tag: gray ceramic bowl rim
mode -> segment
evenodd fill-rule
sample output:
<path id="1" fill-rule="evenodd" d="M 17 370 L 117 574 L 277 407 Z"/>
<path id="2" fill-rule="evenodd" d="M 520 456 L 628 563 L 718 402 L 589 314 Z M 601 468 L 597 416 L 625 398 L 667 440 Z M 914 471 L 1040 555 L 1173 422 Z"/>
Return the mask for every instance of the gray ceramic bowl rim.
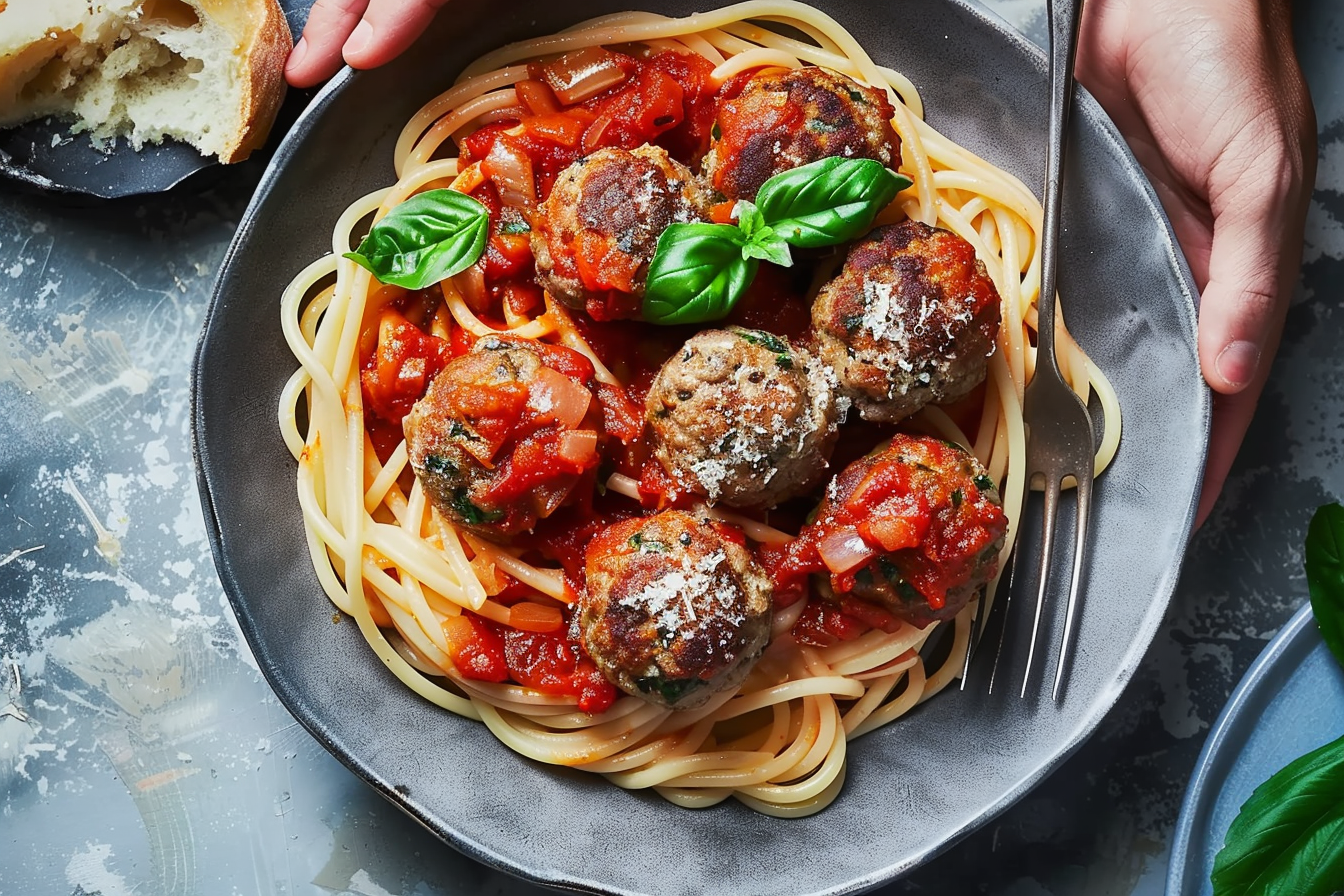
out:
<path id="1" fill-rule="evenodd" d="M 279 185 L 288 163 L 311 129 L 348 86 L 364 75 L 346 68 L 333 78 L 312 100 L 272 158 L 223 261 L 193 368 L 193 444 L 208 535 L 226 592 L 262 670 L 284 704 L 323 746 L 399 808 L 467 855 L 525 879 L 551 887 L 582 892 L 644 892 L 599 883 L 588 877 L 560 872 L 533 857 L 531 861 L 503 853 L 486 840 L 468 836 L 441 815 L 412 803 L 367 766 L 365 759 L 345 751 L 302 695 L 295 692 L 257 626 L 234 574 L 209 475 L 210 459 L 204 412 L 203 366 L 212 323 L 225 300 L 222 287 L 246 242 L 255 217 Z M 1195 482 L 1177 528 L 1186 535 L 1174 549 L 1173 562 L 1165 569 L 1116 672 L 1114 683 L 1068 740 L 1057 743 L 1047 758 L 986 805 L 972 822 L 950 831 L 935 844 L 890 864 L 808 892 L 832 894 L 858 892 L 891 880 L 921 864 L 1011 806 L 1068 757 L 1089 737 L 1133 674 L 1154 635 L 1175 587 L 1200 496 Z M 1090 95 L 1079 89 L 1074 120 L 1092 129 L 1129 168 L 1125 173 L 1156 222 L 1177 282 L 1176 312 L 1193 336 L 1198 292 L 1158 199 L 1116 128 Z M 1022 54 L 1043 72 L 1047 66 L 1043 52 L 997 16 L 965 0 L 944 0 L 945 4 L 957 8 L 1003 43 L 1005 52 Z M 1192 423 L 1198 438 L 1198 458 L 1201 468 L 1209 431 L 1211 404 L 1206 388 L 1201 390 Z"/>

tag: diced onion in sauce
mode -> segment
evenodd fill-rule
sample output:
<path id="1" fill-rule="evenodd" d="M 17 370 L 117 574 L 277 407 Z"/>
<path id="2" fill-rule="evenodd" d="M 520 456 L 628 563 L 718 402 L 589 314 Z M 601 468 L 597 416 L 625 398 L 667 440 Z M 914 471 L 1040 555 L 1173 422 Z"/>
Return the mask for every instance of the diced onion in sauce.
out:
<path id="1" fill-rule="evenodd" d="M 575 429 L 582 422 L 588 411 L 592 398 L 589 391 L 569 378 L 547 367 L 543 367 L 538 372 L 536 381 L 530 388 L 528 406 L 542 419 L 553 419 L 566 429 Z"/>
<path id="2" fill-rule="evenodd" d="M 575 430 L 561 433 L 558 439 L 557 451 L 561 459 L 576 465 L 587 465 L 596 456 L 597 448 L 597 433 L 592 430 Z"/>
<path id="3" fill-rule="evenodd" d="M 535 205 L 536 198 L 533 166 L 530 157 L 523 151 L 510 145 L 504 138 L 495 141 L 482 165 L 482 172 L 493 181 L 499 190 L 501 201 L 507 206 L 528 209 Z"/>
<path id="4" fill-rule="evenodd" d="M 619 63 L 619 57 L 602 47 L 587 47 L 579 50 L 567 53 L 542 66 L 543 77 L 562 104 L 569 105 L 581 102 L 622 83 L 628 78 L 628 70 Z"/>
<path id="5" fill-rule="evenodd" d="M 830 533 L 818 542 L 818 551 L 822 560 L 831 571 L 837 575 L 846 573 L 858 568 L 873 559 L 877 552 L 867 544 L 857 530 L 850 526 Z"/>

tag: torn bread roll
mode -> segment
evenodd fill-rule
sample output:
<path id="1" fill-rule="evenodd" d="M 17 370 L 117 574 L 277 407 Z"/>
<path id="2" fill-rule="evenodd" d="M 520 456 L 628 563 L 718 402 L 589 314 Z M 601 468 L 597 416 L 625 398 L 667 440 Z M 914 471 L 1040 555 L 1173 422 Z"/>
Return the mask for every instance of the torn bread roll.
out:
<path id="1" fill-rule="evenodd" d="M 99 145 L 123 135 L 136 148 L 170 138 L 186 142 L 226 163 L 241 161 L 262 143 L 273 122 L 284 92 L 283 69 L 293 41 L 277 0 L 0 0 L 0 128 L 51 115 L 74 118 L 73 132 L 90 134 Z"/>

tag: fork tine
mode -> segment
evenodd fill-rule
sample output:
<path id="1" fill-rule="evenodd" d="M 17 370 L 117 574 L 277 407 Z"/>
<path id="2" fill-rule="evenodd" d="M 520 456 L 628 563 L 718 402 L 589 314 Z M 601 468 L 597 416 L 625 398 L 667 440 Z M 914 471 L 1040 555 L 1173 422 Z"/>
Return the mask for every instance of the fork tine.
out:
<path id="1" fill-rule="evenodd" d="M 1003 657 L 1005 644 L 1008 636 L 1010 615 L 1012 604 L 1012 596 L 1016 588 L 1017 573 L 1022 555 L 1022 551 L 1015 547 L 1013 551 L 1006 590 L 1003 596 L 1002 607 L 999 611 L 998 617 L 1000 621 L 999 640 L 990 673 L 990 680 L 987 692 L 992 696 L 1000 661 Z M 999 603 L 996 598 L 995 604 Z"/>
<path id="2" fill-rule="evenodd" d="M 1066 610 L 1064 628 L 1055 673 L 1051 700 L 1057 702 L 1063 682 L 1069 654 L 1086 549 L 1092 485 L 1092 472 L 1088 470 L 1076 476 L 1077 512 L 1075 526 L 1076 532 L 1070 589 Z"/>
<path id="3" fill-rule="evenodd" d="M 978 602 L 971 628 L 970 636 L 964 658 L 960 684 L 960 690 L 965 690 L 971 663 L 979 639 L 982 634 L 987 607 L 983 593 Z"/>
<path id="4" fill-rule="evenodd" d="M 1025 698 L 1029 682 L 1034 655 L 1039 637 L 1039 631 L 1048 583 L 1050 564 L 1053 553 L 1053 545 L 1058 513 L 1061 486 L 1060 477 L 1056 475 L 1047 475 L 1044 485 L 1044 504 L 1042 546 L 1037 588 L 1037 595 L 1026 663 L 1023 673 L 1022 686 L 1020 696 Z"/>
<path id="5" fill-rule="evenodd" d="M 966 651 L 964 655 L 960 689 L 965 691 L 973 659 L 977 654 L 978 645 L 986 633 L 989 616 L 993 613 L 998 603 L 998 591 L 1004 587 L 1004 579 L 1001 573 L 995 583 L 994 594 L 989 593 L 988 586 L 983 588 L 977 601 Z"/>

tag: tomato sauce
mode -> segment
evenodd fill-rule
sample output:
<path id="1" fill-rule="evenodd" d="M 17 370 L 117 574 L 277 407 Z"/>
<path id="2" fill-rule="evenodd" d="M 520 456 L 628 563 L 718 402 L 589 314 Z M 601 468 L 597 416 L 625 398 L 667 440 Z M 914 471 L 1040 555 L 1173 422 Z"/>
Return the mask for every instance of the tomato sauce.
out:
<path id="1" fill-rule="evenodd" d="M 738 95 L 754 72 L 745 72 L 716 88 L 710 63 L 698 56 L 663 51 L 639 58 L 602 50 L 612 85 L 575 103 L 561 102 L 567 84 L 551 63 L 530 65 L 528 78 L 515 85 L 519 101 L 512 117 L 481 127 L 460 141 L 462 167 L 479 162 L 480 180 L 469 193 L 490 212 L 486 248 L 472 275 L 483 288 L 459 290 L 480 320 L 500 329 L 507 313 L 535 318 L 544 306 L 526 214 L 505 198 L 520 189 L 540 204 L 568 165 L 600 148 L 659 145 L 681 163 L 694 166 L 707 151 L 720 106 Z M 657 371 L 699 327 L 654 327 L 618 318 L 630 309 L 613 305 L 593 315 L 574 315 L 574 326 L 623 386 L 599 383 L 587 358 L 567 348 L 528 341 L 545 365 L 592 392 L 591 425 L 600 432 L 601 469 L 565 460 L 555 428 L 528 417 L 527 390 L 470 385 L 451 398 L 489 447 L 500 469 L 489 496 L 502 505 L 545 488 L 556 477 L 582 476 L 560 508 L 511 540 L 525 561 L 559 564 L 572 594 L 583 593 L 585 552 L 592 539 L 613 524 L 647 511 L 689 506 L 696 496 L 682 492 L 655 459 L 645 438 L 644 401 Z M 774 603 L 779 609 L 807 599 L 811 574 L 831 573 L 835 600 L 810 599 L 792 632 L 801 642 L 822 646 L 854 638 L 873 628 L 896 631 L 903 616 L 853 593 L 856 569 L 836 574 L 824 560 L 822 546 L 835 532 L 852 530 L 865 549 L 890 555 L 930 608 L 940 606 L 946 591 L 969 572 L 970 558 L 1004 532 L 1003 514 L 982 498 L 975 483 L 959 483 L 964 498 L 949 516 L 953 485 L 879 462 L 866 470 L 863 482 L 849 482 L 841 500 L 828 500 L 795 542 L 782 546 L 760 545 L 755 554 L 775 580 Z M 402 439 L 402 420 L 446 363 L 470 352 L 477 338 L 443 311 L 442 293 L 437 287 L 401 296 L 366 323 L 359 372 L 368 428 L 378 456 L 385 460 Z M 572 610 L 564 608 L 559 631 L 522 631 L 467 612 L 443 622 L 453 666 L 466 678 L 490 682 L 512 681 L 545 693 L 574 696 L 583 712 L 598 713 L 611 706 L 618 693 L 569 635 Z M 725 324 L 765 330 L 803 344 L 810 340 L 809 264 L 787 269 L 765 264 Z M 886 435 L 884 429 L 853 421 L 831 466 L 839 470 Z M 637 481 L 641 507 L 600 487 L 612 471 Z M 771 521 L 795 530 L 812 507 L 799 500 L 772 512 Z M 492 599 L 507 606 L 536 594 L 516 581 Z M 731 203 L 715 210 L 716 221 L 731 216 Z M 630 302 L 618 289 L 611 302 Z M 781 115 L 800 114 L 790 105 Z"/>

